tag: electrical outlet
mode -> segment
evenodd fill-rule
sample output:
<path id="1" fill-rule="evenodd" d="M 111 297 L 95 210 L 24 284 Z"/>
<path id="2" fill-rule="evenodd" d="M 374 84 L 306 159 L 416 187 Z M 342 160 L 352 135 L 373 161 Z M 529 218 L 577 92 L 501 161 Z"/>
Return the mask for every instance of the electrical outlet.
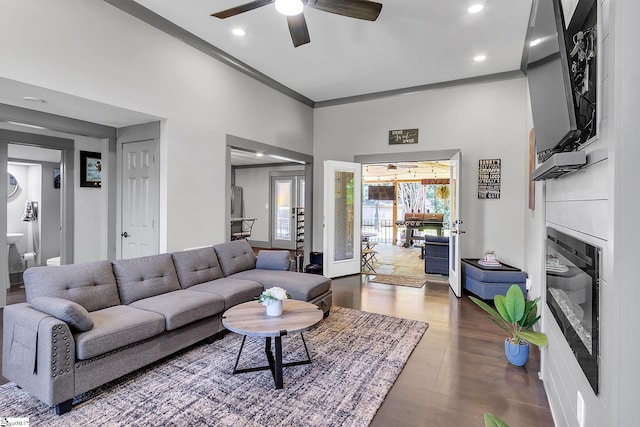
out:
<path id="1" fill-rule="evenodd" d="M 525 284 L 526 290 L 529 291 L 531 290 L 532 284 L 531 279 L 529 278 L 527 278 Z"/>
<path id="2" fill-rule="evenodd" d="M 585 417 L 585 413 L 584 400 L 580 391 L 578 391 L 577 394 L 577 417 L 578 423 L 580 427 L 584 427 Z"/>

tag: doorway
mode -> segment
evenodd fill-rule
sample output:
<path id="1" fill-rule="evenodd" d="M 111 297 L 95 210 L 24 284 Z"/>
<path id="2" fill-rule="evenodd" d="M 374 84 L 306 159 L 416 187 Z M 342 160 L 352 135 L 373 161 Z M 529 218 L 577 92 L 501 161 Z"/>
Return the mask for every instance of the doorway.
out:
<path id="1" fill-rule="evenodd" d="M 118 218 L 120 226 L 119 232 L 120 242 L 117 253 L 119 258 L 126 259 L 157 254 L 160 250 L 159 220 L 160 214 L 160 156 L 159 151 L 160 125 L 159 121 L 129 126 L 118 129 L 117 149 L 120 162 L 119 177 L 121 188 L 121 194 L 119 198 L 119 214 Z"/>
<path id="2" fill-rule="evenodd" d="M 61 150 L 13 144 L 8 144 L 7 178 L 9 183 L 7 197 L 7 239 L 9 286 L 22 285 L 22 274 L 27 267 L 46 265 L 59 265 L 61 260 L 61 249 L 62 235 L 65 231 L 62 225 Z"/>
<path id="3" fill-rule="evenodd" d="M 296 241 L 299 236 L 296 232 L 297 224 L 297 219 L 295 213 L 300 209 L 304 209 L 304 200 L 305 180 L 303 171 L 292 171 L 288 174 L 283 174 L 283 172 L 275 172 L 278 176 L 271 176 L 271 198 L 271 209 L 270 216 L 271 220 L 270 235 L 271 248 L 294 250 L 296 247 Z"/>
<path id="4" fill-rule="evenodd" d="M 424 244 L 428 236 L 448 237 L 450 208 L 449 199 L 449 179 L 450 167 L 448 159 L 423 161 L 379 162 L 362 164 L 362 231 L 367 247 L 375 251 L 375 256 L 370 264 L 364 264 L 363 273 L 377 272 L 381 274 L 411 276 L 433 276 L 438 279 L 446 280 L 445 274 L 425 273 L 424 256 Z"/>
<path id="5" fill-rule="evenodd" d="M 309 263 L 309 255 L 313 245 L 312 237 L 313 223 L 313 200 L 312 196 L 313 180 L 313 156 L 250 140 L 232 135 L 226 135 L 227 150 L 226 159 L 226 186 L 229 190 L 228 195 L 225 199 L 226 209 L 225 227 L 229 230 L 228 236 L 231 240 L 232 214 L 232 204 L 234 215 L 255 219 L 249 241 L 254 248 L 271 248 L 271 223 L 273 222 L 271 212 L 271 176 L 287 176 L 293 172 L 293 176 L 298 176 L 297 190 L 292 189 L 299 199 L 291 202 L 292 206 L 303 203 L 305 216 L 301 232 L 305 237 L 293 247 L 303 260 L 303 264 Z M 293 235 L 298 234 L 301 230 L 296 229 Z"/>
<path id="6" fill-rule="evenodd" d="M 447 240 L 452 238 L 455 251 L 451 252 L 451 246 L 446 241 L 445 243 L 449 248 L 449 255 L 442 255 L 445 259 L 439 269 L 443 272 L 438 274 L 441 281 L 447 280 L 449 284 L 456 296 L 460 296 L 460 276 L 458 273 L 459 268 L 451 268 L 451 263 L 457 267 L 459 267 L 459 235 L 464 232 L 457 227 L 463 222 L 458 218 L 462 210 L 459 202 L 460 175 L 460 167 L 450 168 L 449 179 L 449 185 L 450 189 L 449 194 L 450 206 L 455 206 L 455 219 L 453 215 L 454 210 L 450 210 L 448 225 L 448 232 L 449 236 L 435 237 L 433 238 Z M 454 163 L 459 166 L 461 156 L 461 150 L 454 149 L 452 150 L 426 151 L 422 152 L 393 153 L 366 155 L 358 155 L 354 156 L 354 164 L 363 165 L 370 165 L 375 164 L 384 165 L 397 178 L 395 175 L 401 172 L 395 172 L 401 169 L 397 163 L 422 162 L 443 162 L 447 160 Z M 405 218 L 399 218 L 397 207 L 392 208 L 392 214 L 393 226 L 388 227 L 393 230 L 395 226 L 404 226 L 405 230 L 405 238 L 403 243 L 403 247 L 406 245 L 408 249 L 414 248 L 416 240 L 420 241 L 420 233 L 414 234 L 415 230 L 411 230 L 411 234 L 407 233 L 410 225 L 413 228 L 415 224 L 408 223 L 418 220 L 431 219 L 425 217 L 431 217 L 435 213 L 424 213 L 426 209 L 424 203 L 422 205 L 422 212 L 416 212 L 417 208 L 413 207 L 414 212 L 404 212 Z M 427 265 L 420 258 L 424 256 L 420 247 L 420 254 L 413 257 L 419 259 L 421 270 L 414 269 L 415 272 L 420 271 L 419 275 L 428 276 L 427 272 Z M 365 227 L 362 227 L 361 236 L 369 235 L 368 240 L 376 241 L 376 237 L 371 234 L 377 234 L 376 230 L 367 233 Z M 435 176 L 429 177 L 429 170 L 425 179 L 433 179 L 435 184 L 441 186 L 441 182 L 438 182 L 439 177 L 434 167 Z M 408 179 L 418 178 L 416 169 L 412 168 L 410 173 L 408 167 L 406 167 L 406 173 L 411 175 Z M 442 227 L 440 231 L 444 236 L 448 233 L 444 219 L 442 219 Z M 398 248 L 397 243 L 398 237 L 391 237 L 390 240 L 396 239 L 396 245 L 389 244 L 387 247 L 393 249 L 394 251 Z M 325 252 L 333 250 L 325 239 Z M 325 216 L 333 214 L 327 208 L 325 197 Z M 418 231 L 424 231 L 419 228 L 430 228 L 421 226 L 424 224 L 417 224 Z M 395 230 L 388 234 L 392 236 L 398 236 Z M 371 264 L 367 265 L 363 260 L 362 265 L 370 268 Z M 419 238 L 411 239 L 406 239 L 411 236 L 416 236 Z M 394 196 L 396 205 L 398 205 L 398 198 Z M 362 206 L 358 205 L 358 210 L 361 211 Z M 357 216 L 362 216 L 361 212 L 357 212 Z M 367 242 L 367 250 L 371 244 Z M 444 212 L 438 214 L 444 217 Z M 405 215 L 410 215 L 409 219 Z M 378 175 L 375 178 L 377 182 Z M 404 222 L 399 224 L 395 222 Z M 447 270 L 450 275 L 447 276 Z M 325 167 L 325 175 L 327 174 Z M 402 238 L 402 234 L 398 235 Z M 426 258 L 429 258 L 427 253 Z M 364 272 L 369 277 L 368 273 Z M 406 164 L 403 166 L 410 166 Z M 447 269 L 447 263 L 449 268 Z"/>
<path id="7" fill-rule="evenodd" d="M 74 163 L 73 140 L 50 136 L 10 130 L 3 127 L 0 131 L 0 186 L 4 188 L 7 205 L 0 216 L 0 232 L 4 230 L 7 244 L 0 246 L 0 276 L 6 290 L 13 283 L 21 282 L 22 271 L 28 266 L 43 265 L 49 259 L 59 258 L 61 262 L 73 262 L 73 228 L 68 226 L 73 223 L 74 213 L 73 208 L 74 198 L 73 183 L 71 179 Z M 4 306 L 6 294 L 2 291 L 0 298 Z M 60 183 L 59 190 L 55 188 L 56 181 Z"/>

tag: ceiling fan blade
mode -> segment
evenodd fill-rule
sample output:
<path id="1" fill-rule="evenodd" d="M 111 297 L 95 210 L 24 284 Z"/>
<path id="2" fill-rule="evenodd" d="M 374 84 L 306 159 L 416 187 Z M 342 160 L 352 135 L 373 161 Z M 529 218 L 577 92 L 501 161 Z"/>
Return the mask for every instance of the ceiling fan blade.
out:
<path id="1" fill-rule="evenodd" d="M 305 18 L 303 13 L 293 16 L 287 16 L 287 20 L 292 40 L 295 48 L 296 47 L 310 42 L 310 38 Z"/>
<path id="2" fill-rule="evenodd" d="M 375 2 L 364 0 L 307 0 L 306 5 L 312 8 L 344 16 L 371 21 L 375 21 L 378 17 L 382 8 L 382 4 Z"/>
<path id="3" fill-rule="evenodd" d="M 241 13 L 249 11 L 272 3 L 275 0 L 255 0 L 255 1 L 248 3 L 216 13 L 209 15 L 211 16 L 223 19 L 237 15 Z"/>

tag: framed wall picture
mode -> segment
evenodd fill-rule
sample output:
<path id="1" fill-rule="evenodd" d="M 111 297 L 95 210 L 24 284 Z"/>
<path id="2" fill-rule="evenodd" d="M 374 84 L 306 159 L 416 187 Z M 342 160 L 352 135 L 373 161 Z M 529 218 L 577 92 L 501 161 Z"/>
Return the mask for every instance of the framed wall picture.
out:
<path id="1" fill-rule="evenodd" d="M 94 152 L 80 151 L 80 187 L 86 187 L 101 188 L 101 171 L 102 167 L 101 162 L 101 153 Z"/>
<path id="2" fill-rule="evenodd" d="M 389 130 L 389 145 L 406 144 L 418 144 L 418 129 L 401 129 L 399 130 Z"/>
<path id="3" fill-rule="evenodd" d="M 500 199 L 501 181 L 501 159 L 479 159 L 478 184 L 478 199 Z"/>

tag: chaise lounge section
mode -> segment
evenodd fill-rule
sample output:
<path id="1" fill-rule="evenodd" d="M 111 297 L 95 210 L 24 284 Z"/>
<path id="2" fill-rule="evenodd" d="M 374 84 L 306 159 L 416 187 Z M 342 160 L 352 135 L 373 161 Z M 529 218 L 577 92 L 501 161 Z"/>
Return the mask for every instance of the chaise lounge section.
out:
<path id="1" fill-rule="evenodd" d="M 261 251 L 257 259 L 246 240 L 237 240 L 210 247 L 125 260 L 92 262 L 84 264 L 29 268 L 24 275 L 27 303 L 5 306 L 3 332 L 3 375 L 61 414 L 71 410 L 74 397 L 163 358 L 191 345 L 213 337 L 223 331 L 221 316 L 225 310 L 240 303 L 257 299 L 264 289 L 274 286 L 283 287 L 293 298 L 314 303 L 328 316 L 332 303 L 331 281 L 327 277 L 289 271 L 289 251 Z"/>

